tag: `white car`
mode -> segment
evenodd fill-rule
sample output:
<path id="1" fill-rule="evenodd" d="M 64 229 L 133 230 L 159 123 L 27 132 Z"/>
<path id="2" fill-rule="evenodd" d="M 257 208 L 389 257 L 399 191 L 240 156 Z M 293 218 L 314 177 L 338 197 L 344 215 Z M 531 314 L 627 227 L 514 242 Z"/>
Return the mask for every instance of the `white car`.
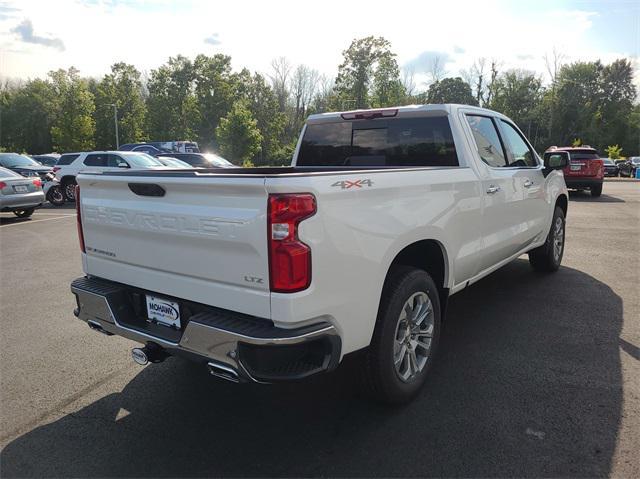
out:
<path id="1" fill-rule="evenodd" d="M 78 305 L 74 313 L 96 331 L 123 336 L 146 345 L 131 352 L 136 363 L 159 362 L 169 355 L 181 355 L 207 366 L 211 374 L 234 381 L 274 382 L 298 379 L 336 368 L 345 355 L 363 349 L 361 372 L 372 395 L 386 402 L 404 402 L 418 393 L 433 363 L 448 298 L 527 252 L 534 270 L 550 272 L 558 270 L 563 256 L 568 194 L 561 169 L 568 164 L 567 152 L 551 152 L 541 159 L 521 132 L 506 116 L 489 110 L 459 105 L 427 105 L 311 115 L 303 131 L 290 167 L 87 173 L 79 174 L 78 227 L 85 275 L 71 283 Z M 524 288 L 522 295 L 536 294 Z"/>
<path id="2" fill-rule="evenodd" d="M 146 153 L 123 151 L 94 151 L 90 152 L 74 153 L 63 154 L 53 168 L 53 170 L 62 187 L 65 197 L 69 201 L 75 201 L 75 194 L 76 176 L 81 172 L 91 172 L 96 173 L 110 171 L 117 171 L 123 169 L 134 169 L 165 168 L 162 163 Z"/>

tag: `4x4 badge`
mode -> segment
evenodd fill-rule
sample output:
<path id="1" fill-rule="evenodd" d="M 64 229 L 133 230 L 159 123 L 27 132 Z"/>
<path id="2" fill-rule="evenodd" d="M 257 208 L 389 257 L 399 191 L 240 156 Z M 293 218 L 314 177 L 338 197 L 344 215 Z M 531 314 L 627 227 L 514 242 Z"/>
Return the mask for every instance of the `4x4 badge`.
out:
<path id="1" fill-rule="evenodd" d="M 359 179 L 352 181 L 349 180 L 337 181 L 330 186 L 335 187 L 339 187 L 342 189 L 349 189 L 353 187 L 357 188 L 361 188 L 364 186 L 371 187 L 374 183 L 369 179 Z"/>

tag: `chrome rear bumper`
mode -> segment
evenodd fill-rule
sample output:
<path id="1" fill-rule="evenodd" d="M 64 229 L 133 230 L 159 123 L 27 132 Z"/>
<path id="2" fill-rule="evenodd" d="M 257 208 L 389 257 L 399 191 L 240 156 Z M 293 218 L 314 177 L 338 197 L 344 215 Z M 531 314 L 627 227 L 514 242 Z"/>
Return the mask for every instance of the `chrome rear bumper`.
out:
<path id="1" fill-rule="evenodd" d="M 207 364 L 212 374 L 236 381 L 270 382 L 297 379 L 336 368 L 340 357 L 341 341 L 334 326 L 328 323 L 322 323 L 295 329 L 276 328 L 271 321 L 202 305 L 189 304 L 192 308 L 200 310 L 188 317 L 182 331 L 171 331 L 172 337 L 156 334 L 171 328 L 150 324 L 132 304 L 132 294 L 139 294 L 135 288 L 101 279 L 84 277 L 76 279 L 71 285 L 71 291 L 76 297 L 77 307 L 74 311 L 75 316 L 88 323 L 92 329 L 108 335 L 119 335 L 135 341 L 161 347 L 168 354 L 179 355 Z"/>

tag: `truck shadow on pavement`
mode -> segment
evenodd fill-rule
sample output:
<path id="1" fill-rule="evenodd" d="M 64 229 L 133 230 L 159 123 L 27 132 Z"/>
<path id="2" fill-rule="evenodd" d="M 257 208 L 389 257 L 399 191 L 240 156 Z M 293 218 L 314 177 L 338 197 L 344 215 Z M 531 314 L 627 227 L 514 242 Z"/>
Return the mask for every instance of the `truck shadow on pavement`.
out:
<path id="1" fill-rule="evenodd" d="M 621 415 L 622 390 L 619 345 L 623 311 L 621 299 L 605 284 L 580 271 L 564 267 L 555 275 L 534 274 L 526 261 L 520 259 L 452 298 L 437 361 L 424 391 L 413 403 L 401 408 L 387 408 L 367 401 L 356 393 L 357 358 L 349 358 L 336 373 L 295 384 L 267 386 L 229 384 L 210 377 L 201 367 L 175 359 L 143 369 L 120 393 L 110 394 L 82 409 L 16 438 L 1 453 L 1 477 L 23 476 L 149 476 L 602 476 L 609 473 Z"/>
<path id="2" fill-rule="evenodd" d="M 609 195 L 604 193 L 599 197 L 595 197 L 591 196 L 590 192 L 580 191 L 569 191 L 569 196 L 571 201 L 588 202 L 611 203 L 626 203 L 625 200 L 618 197 Z"/>

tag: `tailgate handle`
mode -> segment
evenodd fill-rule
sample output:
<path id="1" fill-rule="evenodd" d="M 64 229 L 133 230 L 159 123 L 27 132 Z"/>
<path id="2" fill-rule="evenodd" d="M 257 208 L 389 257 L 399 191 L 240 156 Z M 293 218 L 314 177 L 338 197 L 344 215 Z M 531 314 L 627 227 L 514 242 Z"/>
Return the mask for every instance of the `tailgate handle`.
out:
<path id="1" fill-rule="evenodd" d="M 163 197 L 166 193 L 164 188 L 157 184 L 141 183 L 128 183 L 129 188 L 133 193 L 137 195 L 142 196 Z"/>

